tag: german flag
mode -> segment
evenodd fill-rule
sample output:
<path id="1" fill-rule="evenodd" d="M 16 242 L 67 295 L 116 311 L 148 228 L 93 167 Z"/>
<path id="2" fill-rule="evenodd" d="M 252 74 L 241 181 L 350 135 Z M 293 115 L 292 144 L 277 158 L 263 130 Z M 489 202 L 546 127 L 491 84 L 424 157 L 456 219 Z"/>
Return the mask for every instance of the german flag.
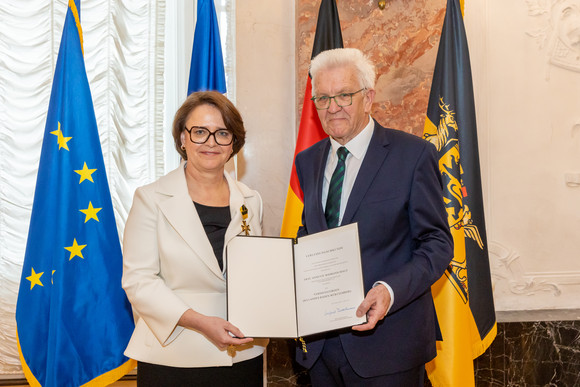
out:
<path id="1" fill-rule="evenodd" d="M 447 209 L 449 226 L 454 240 L 454 257 L 442 278 L 433 285 L 432 289 L 443 338 L 443 342 L 437 342 L 438 356 L 426 366 L 429 378 L 434 386 L 475 386 L 473 360 L 484 352 L 495 338 L 497 330 L 491 282 L 482 193 L 473 89 L 469 55 L 461 8 L 458 0 L 448 0 L 445 18 L 435 67 L 423 137 L 435 145 L 439 155 L 439 164 L 444 186 L 444 199 Z"/>
<path id="2" fill-rule="evenodd" d="M 338 12 L 335 0 L 322 0 L 320 5 L 314 42 L 311 58 L 313 58 L 321 52 L 332 49 L 343 47 L 342 36 Z M 299 129 L 294 155 L 294 159 L 298 153 L 328 136 L 323 129 L 313 102 L 311 98 L 313 93 L 310 74 L 307 80 Z M 281 236 L 294 238 L 301 223 L 301 217 L 303 209 L 303 194 L 296 173 L 295 165 L 293 160 L 292 169 L 285 207 L 281 231 Z"/>

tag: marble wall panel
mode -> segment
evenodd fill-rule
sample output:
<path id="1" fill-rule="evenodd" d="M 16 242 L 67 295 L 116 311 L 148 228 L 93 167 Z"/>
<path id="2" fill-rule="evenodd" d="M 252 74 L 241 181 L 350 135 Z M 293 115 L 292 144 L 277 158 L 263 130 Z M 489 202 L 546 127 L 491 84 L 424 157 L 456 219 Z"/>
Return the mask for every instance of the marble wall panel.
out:
<path id="1" fill-rule="evenodd" d="M 310 379 L 306 370 L 294 361 L 294 356 L 295 340 L 275 339 L 271 339 L 267 349 L 267 387 L 305 386 L 310 386 Z"/>
<path id="2" fill-rule="evenodd" d="M 474 361 L 476 387 L 536 387 L 545 386 L 572 387 L 580 385 L 580 320 L 572 321 L 552 321 L 508 322 L 498 323 L 498 332 L 496 338 L 487 351 Z M 295 343 L 290 340 L 273 340 L 268 349 L 268 386 L 280 387 L 287 386 L 311 386 L 307 373 L 290 361 L 290 354 Z M 425 387 L 432 386 L 426 378 Z"/>
<path id="3" fill-rule="evenodd" d="M 476 386 L 481 387 L 518 386 L 526 387 L 537 386 L 549 386 L 568 387 L 580 385 L 580 320 L 570 321 L 509 322 L 498 324 L 498 334 L 494 342 L 483 355 L 475 360 L 476 376 Z"/>
<path id="4" fill-rule="evenodd" d="M 337 3 L 345 47 L 354 47 L 363 50 L 374 62 L 377 68 L 377 92 L 372 114 L 383 125 L 418 135 L 422 134 L 439 39 L 445 11 L 446 0 L 390 0 L 383 11 L 378 8 L 377 1 L 363 0 L 338 0 Z M 296 5 L 296 27 L 297 89 L 296 96 L 297 116 L 295 120 L 299 121 L 311 54 L 320 0 L 297 0 Z"/>

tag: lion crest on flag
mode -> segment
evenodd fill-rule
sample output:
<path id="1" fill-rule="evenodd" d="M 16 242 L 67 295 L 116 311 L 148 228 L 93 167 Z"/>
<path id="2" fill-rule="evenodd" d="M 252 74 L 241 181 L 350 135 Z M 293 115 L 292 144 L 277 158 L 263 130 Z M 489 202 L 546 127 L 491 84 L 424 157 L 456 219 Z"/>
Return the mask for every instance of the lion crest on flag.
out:
<path id="1" fill-rule="evenodd" d="M 462 178 L 463 170 L 461 166 L 460 158 L 458 132 L 458 125 L 455 117 L 455 113 L 441 96 L 439 100 L 440 119 L 435 133 L 424 133 L 423 138 L 435 145 L 440 156 L 439 167 L 444 182 L 444 199 L 448 216 L 448 222 L 451 229 L 457 232 L 463 231 L 464 235 L 476 242 L 480 249 L 483 249 L 483 241 L 477 226 L 473 222 L 471 210 L 463 200 L 467 195 L 467 189 L 463 184 Z M 466 264 L 465 256 L 461 257 L 455 256 L 447 269 L 446 273 L 466 304 L 468 300 Z"/>

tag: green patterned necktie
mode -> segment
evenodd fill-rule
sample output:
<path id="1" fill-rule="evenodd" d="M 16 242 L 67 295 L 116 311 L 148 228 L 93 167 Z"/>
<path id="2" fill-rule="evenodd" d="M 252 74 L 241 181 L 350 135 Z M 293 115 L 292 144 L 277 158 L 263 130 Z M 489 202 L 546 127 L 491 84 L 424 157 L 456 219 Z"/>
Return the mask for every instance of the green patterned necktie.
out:
<path id="1" fill-rule="evenodd" d="M 338 226 L 340 211 L 342 188 L 345 170 L 345 161 L 349 151 L 343 146 L 337 150 L 338 162 L 336 167 L 332 175 L 329 186 L 327 200 L 325 210 L 325 217 L 329 228 L 333 228 Z"/>

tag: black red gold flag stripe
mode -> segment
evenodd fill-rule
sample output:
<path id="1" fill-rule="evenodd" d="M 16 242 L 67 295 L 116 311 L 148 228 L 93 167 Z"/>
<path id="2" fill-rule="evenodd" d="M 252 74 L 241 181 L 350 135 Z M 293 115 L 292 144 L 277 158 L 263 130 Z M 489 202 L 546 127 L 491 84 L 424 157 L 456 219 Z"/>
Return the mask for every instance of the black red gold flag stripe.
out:
<path id="1" fill-rule="evenodd" d="M 311 58 L 313 58 L 321 52 L 331 49 L 342 48 L 343 44 L 339 16 L 335 0 L 322 0 L 320 5 L 315 36 Z M 299 152 L 309 147 L 327 136 L 322 127 L 313 102 L 311 92 L 312 88 L 310 75 L 308 76 L 303 103 L 303 107 L 296 144 L 295 148 L 294 159 Z M 301 218 L 303 207 L 303 194 L 299 184 L 293 160 L 289 187 L 287 195 L 281 231 L 281 236 L 294 238 L 301 223 Z"/>

